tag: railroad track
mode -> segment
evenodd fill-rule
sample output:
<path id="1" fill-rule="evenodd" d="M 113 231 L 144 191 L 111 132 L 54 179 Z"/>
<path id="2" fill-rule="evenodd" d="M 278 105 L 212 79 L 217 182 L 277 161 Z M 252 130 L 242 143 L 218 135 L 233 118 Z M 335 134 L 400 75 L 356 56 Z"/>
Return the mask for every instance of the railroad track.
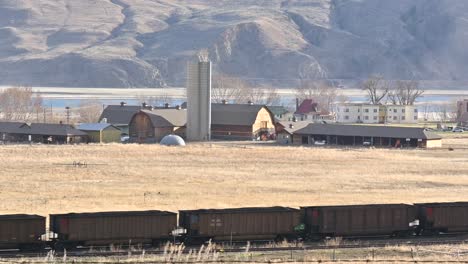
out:
<path id="1" fill-rule="evenodd" d="M 442 245 L 450 244 L 452 245 L 468 243 L 468 236 L 464 234 L 462 235 L 448 235 L 436 237 L 421 237 L 384 239 L 380 238 L 366 239 L 343 239 L 340 244 L 334 245 L 328 245 L 321 242 L 314 242 L 302 244 L 297 246 L 293 245 L 284 247 L 264 244 L 251 244 L 247 252 L 269 252 L 292 251 L 332 250 L 335 249 L 355 249 L 378 248 L 389 246 L 419 246 Z M 164 254 L 164 249 L 146 248 L 135 250 L 133 249 L 109 250 L 109 247 L 93 247 L 88 248 L 84 247 L 64 252 L 54 252 L 55 257 L 63 257 L 65 253 L 69 257 L 113 257 L 133 255 L 157 255 Z M 50 254 L 51 250 L 47 249 L 45 250 L 30 252 L 8 251 L 0 251 L 0 260 L 26 258 L 43 258 Z M 232 247 L 218 248 L 215 251 L 227 253 L 239 253 L 246 252 L 247 242 Z M 191 250 L 197 252 L 201 247 L 186 246 L 183 253 L 187 253 Z"/>

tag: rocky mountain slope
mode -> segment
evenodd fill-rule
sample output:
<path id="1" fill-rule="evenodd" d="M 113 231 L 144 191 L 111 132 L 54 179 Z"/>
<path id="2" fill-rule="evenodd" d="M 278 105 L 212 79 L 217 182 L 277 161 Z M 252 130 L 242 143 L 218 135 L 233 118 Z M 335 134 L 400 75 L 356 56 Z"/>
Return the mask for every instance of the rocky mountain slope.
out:
<path id="1" fill-rule="evenodd" d="M 169 0 L 0 0 L 0 85 L 19 84 L 39 86 L 90 87 L 158 87 L 168 85 L 184 85 L 186 61 L 202 49 L 208 49 L 216 71 L 242 77 L 260 84 L 292 85 L 300 78 L 358 79 L 374 73 L 384 74 L 388 78 L 405 79 L 409 78 L 441 80 L 467 80 L 468 54 L 465 47 L 468 42 L 468 1 L 462 0 Z"/>

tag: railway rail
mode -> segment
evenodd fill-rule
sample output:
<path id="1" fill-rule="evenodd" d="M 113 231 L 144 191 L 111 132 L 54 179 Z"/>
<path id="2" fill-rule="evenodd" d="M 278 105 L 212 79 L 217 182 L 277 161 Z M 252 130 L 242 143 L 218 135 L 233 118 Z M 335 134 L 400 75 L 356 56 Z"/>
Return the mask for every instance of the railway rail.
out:
<path id="1" fill-rule="evenodd" d="M 259 243 L 250 244 L 248 252 L 274 252 L 305 251 L 324 250 L 380 248 L 391 246 L 410 246 L 414 247 L 421 246 L 452 245 L 456 245 L 468 243 L 468 234 L 453 234 L 434 237 L 389 238 L 373 238 L 343 239 L 340 244 L 334 245 L 329 245 L 325 242 L 313 242 L 294 245 L 290 242 L 290 246 L 276 246 L 272 244 Z M 137 249 L 127 247 L 122 249 L 114 250 L 110 250 L 109 247 L 82 247 L 73 250 L 53 252 L 56 257 L 62 257 L 66 254 L 67 257 L 113 257 L 133 255 L 161 255 L 165 253 L 165 249 L 150 247 L 144 247 Z M 2 260 L 28 258 L 44 258 L 53 251 L 50 249 L 29 252 L 21 252 L 16 250 L 0 251 L 0 263 Z M 224 246 L 227 244 L 218 244 L 215 251 L 225 253 L 239 253 L 246 252 L 247 242 L 244 241 L 233 246 Z M 198 251 L 201 247 L 188 246 L 183 249 L 184 254 L 194 251 Z"/>

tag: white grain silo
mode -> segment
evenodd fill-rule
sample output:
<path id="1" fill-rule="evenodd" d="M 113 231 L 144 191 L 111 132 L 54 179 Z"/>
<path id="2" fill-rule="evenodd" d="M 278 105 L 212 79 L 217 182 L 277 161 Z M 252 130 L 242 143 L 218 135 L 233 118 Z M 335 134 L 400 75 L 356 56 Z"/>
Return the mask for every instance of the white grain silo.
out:
<path id="1" fill-rule="evenodd" d="M 189 62 L 187 66 L 187 124 L 187 139 L 190 141 L 209 141 L 211 137 L 211 61 L 203 61 L 199 59 L 199 61 Z"/>

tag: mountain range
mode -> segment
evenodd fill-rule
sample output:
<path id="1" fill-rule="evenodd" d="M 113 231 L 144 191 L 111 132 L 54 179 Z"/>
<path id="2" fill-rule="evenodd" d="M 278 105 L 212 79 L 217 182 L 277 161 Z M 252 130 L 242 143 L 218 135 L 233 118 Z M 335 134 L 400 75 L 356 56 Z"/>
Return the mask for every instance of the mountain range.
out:
<path id="1" fill-rule="evenodd" d="M 293 86 L 301 79 L 330 79 L 359 80 L 378 73 L 390 79 L 407 79 L 468 81 L 468 53 L 465 48 L 468 41 L 468 1 L 464 0 L 0 0 L 0 85 L 22 85 L 68 87 L 150 87 L 185 86 L 185 64 L 201 50 L 207 50 L 216 72 L 238 77 L 259 85 Z"/>

